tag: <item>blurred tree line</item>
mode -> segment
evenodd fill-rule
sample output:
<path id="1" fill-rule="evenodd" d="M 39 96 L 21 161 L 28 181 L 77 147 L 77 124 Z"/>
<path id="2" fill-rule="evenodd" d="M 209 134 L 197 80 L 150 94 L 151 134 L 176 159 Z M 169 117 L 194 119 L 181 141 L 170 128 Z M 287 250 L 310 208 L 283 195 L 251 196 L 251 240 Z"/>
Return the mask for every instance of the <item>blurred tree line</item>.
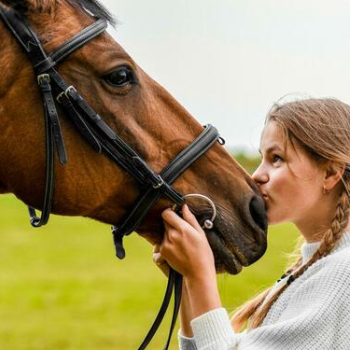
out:
<path id="1" fill-rule="evenodd" d="M 260 155 L 255 155 L 247 154 L 246 152 L 242 151 L 237 151 L 231 153 L 236 160 L 251 174 L 254 172 L 259 165 L 261 160 Z"/>

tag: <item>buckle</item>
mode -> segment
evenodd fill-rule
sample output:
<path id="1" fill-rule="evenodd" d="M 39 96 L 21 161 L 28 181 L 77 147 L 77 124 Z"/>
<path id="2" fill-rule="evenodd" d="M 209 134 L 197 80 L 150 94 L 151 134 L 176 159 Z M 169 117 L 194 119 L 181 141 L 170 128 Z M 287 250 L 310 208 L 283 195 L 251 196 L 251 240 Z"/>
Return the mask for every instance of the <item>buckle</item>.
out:
<path id="1" fill-rule="evenodd" d="M 162 177 L 160 176 L 158 176 L 158 181 L 159 179 L 158 183 L 154 184 L 153 187 L 155 189 L 157 189 L 163 186 L 164 185 L 164 181 Z"/>
<path id="2" fill-rule="evenodd" d="M 60 93 L 56 98 L 56 100 L 60 103 L 61 103 L 61 99 L 63 96 L 64 94 L 69 100 L 69 92 L 72 91 L 78 92 L 77 91 L 74 87 L 75 86 L 69 86 L 66 90 Z"/>
<path id="3" fill-rule="evenodd" d="M 38 75 L 37 77 L 38 85 L 41 85 L 44 79 L 47 79 L 48 83 L 50 83 L 50 75 L 46 73 L 44 74 Z"/>
<path id="4" fill-rule="evenodd" d="M 72 86 L 70 86 L 64 91 L 64 95 L 65 94 L 68 99 L 69 97 L 69 93 L 70 91 L 74 91 L 77 92 L 77 91 L 74 86 L 70 85 Z"/>
<path id="5" fill-rule="evenodd" d="M 60 93 L 56 98 L 56 99 L 61 105 L 61 100 L 62 96 L 66 93 L 64 91 Z"/>

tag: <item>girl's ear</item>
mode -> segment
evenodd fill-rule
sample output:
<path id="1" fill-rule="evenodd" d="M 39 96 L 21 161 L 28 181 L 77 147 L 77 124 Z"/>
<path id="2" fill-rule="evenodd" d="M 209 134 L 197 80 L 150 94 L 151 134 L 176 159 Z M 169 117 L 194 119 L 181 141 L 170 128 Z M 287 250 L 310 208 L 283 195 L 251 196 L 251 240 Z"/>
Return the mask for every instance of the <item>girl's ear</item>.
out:
<path id="1" fill-rule="evenodd" d="M 345 164 L 342 164 L 333 162 L 329 162 L 327 165 L 325 174 L 324 183 L 324 188 L 328 191 L 330 191 L 334 189 L 336 185 L 340 182 L 344 174 L 345 170 Z"/>

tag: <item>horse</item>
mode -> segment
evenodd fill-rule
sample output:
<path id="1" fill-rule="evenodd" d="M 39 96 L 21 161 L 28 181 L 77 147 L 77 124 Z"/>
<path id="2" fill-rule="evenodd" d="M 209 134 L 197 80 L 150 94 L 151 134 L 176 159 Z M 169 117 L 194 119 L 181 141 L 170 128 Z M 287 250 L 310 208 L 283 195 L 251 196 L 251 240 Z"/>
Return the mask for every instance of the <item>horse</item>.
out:
<path id="1" fill-rule="evenodd" d="M 106 32 L 92 40 L 67 57 L 57 68 L 62 77 L 76 87 L 115 132 L 144 159 L 147 164 L 157 173 L 198 136 L 204 128 L 166 90 L 145 73 L 115 40 Z M 0 84 L 0 193 L 12 193 L 30 207 L 41 209 L 45 189 L 45 145 L 43 111 L 41 98 L 32 66 L 16 40 L 0 20 L 1 43 L 0 50 L 0 65 L 2 73 Z M 218 272 L 226 271 L 233 274 L 239 273 L 243 266 L 247 266 L 258 260 L 266 251 L 266 216 L 262 196 L 258 187 L 247 173 L 220 144 L 216 144 L 192 165 L 174 184 L 174 188 L 181 193 L 199 193 L 210 197 L 217 207 L 217 214 L 214 227 L 206 233 L 213 251 Z M 67 118 L 61 118 L 61 125 L 69 158 L 68 164 L 61 166 L 55 157 L 55 173 L 56 183 L 52 209 L 52 213 L 68 216 L 82 216 L 116 226 L 128 212 L 139 194 L 138 186 L 130 175 L 108 158 L 93 152 L 89 144 L 80 137 Z M 114 18 L 97 0 L 22 0 L 0 0 L 1 4 L 21 12 L 41 39 L 46 52 L 51 52 L 94 21 L 93 16 L 105 19 L 114 25 Z M 160 213 L 171 204 L 168 198 L 160 198 L 138 228 L 137 233 L 153 244 L 161 243 L 164 230 Z M 193 209 L 198 217 L 205 216 L 208 210 L 203 203 L 193 203 Z M 60 109 L 60 115 L 65 115 L 64 111 Z"/>

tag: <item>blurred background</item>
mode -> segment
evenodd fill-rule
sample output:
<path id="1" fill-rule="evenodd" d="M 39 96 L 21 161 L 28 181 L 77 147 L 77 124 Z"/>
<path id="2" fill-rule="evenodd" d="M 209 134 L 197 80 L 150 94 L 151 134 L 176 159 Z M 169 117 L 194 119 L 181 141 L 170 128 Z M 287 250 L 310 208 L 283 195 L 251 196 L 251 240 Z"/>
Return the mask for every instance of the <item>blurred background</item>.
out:
<path id="1" fill-rule="evenodd" d="M 350 103 L 349 85 L 350 77 L 350 29 L 348 18 L 350 11 L 350 2 L 346 0 L 335 0 L 331 2 L 324 0 L 292 1 L 270 0 L 259 1 L 251 0 L 178 0 L 174 1 L 154 0 L 102 0 L 119 21 L 116 30 L 110 31 L 120 43 L 143 69 L 164 86 L 203 124 L 210 122 L 216 126 L 227 140 L 229 146 L 233 151 L 242 150 L 255 154 L 259 146 L 259 139 L 265 115 L 274 102 L 286 95 L 290 97 L 337 97 L 345 102 Z"/>
<path id="2" fill-rule="evenodd" d="M 218 128 L 227 141 L 227 146 L 247 170 L 252 172 L 258 163 L 257 149 L 265 115 L 273 103 L 285 95 L 289 98 L 333 96 L 349 103 L 350 28 L 348 24 L 349 2 L 341 0 L 276 1 L 228 0 L 175 1 L 147 0 L 102 0 L 119 21 L 117 27 L 109 31 L 144 70 L 165 87 L 203 124 L 210 122 Z M 136 350 L 157 314 L 167 281 L 152 262 L 152 247 L 135 234 L 125 240 L 127 256 L 123 262 L 116 259 L 109 227 L 88 219 L 53 217 L 47 227 L 35 231 L 30 227 L 25 206 L 12 196 L 0 196 L 0 349 L 13 350 L 42 350 L 46 349 L 75 350 Z M 274 282 L 281 275 L 296 244 L 297 232 L 293 226 L 281 225 L 269 229 L 269 250 L 260 261 L 237 276 L 218 276 L 223 305 L 230 311 Z M 162 349 L 170 320 L 168 317 L 149 349 Z M 176 350 L 176 339 L 173 339 L 171 350 Z"/>
<path id="3" fill-rule="evenodd" d="M 125 239 L 126 257 L 122 262 L 116 258 L 109 226 L 88 219 L 51 216 L 48 226 L 40 229 L 32 229 L 28 221 L 27 210 L 24 204 L 11 195 L 0 196 L 0 230 L 1 234 L 0 255 L 0 349 L 15 350 L 136 350 L 152 324 L 158 312 L 166 287 L 166 279 L 152 261 L 152 247 L 135 233 Z M 287 224 L 269 229 L 267 253 L 259 261 L 236 276 L 219 275 L 219 288 L 223 304 L 230 312 L 246 300 L 273 283 L 282 275 L 288 259 L 287 253 L 291 252 L 295 245 L 297 235 L 295 229 Z M 162 349 L 169 330 L 171 311 L 148 349 Z M 176 339 L 177 326 L 170 350 L 177 349 Z"/>

